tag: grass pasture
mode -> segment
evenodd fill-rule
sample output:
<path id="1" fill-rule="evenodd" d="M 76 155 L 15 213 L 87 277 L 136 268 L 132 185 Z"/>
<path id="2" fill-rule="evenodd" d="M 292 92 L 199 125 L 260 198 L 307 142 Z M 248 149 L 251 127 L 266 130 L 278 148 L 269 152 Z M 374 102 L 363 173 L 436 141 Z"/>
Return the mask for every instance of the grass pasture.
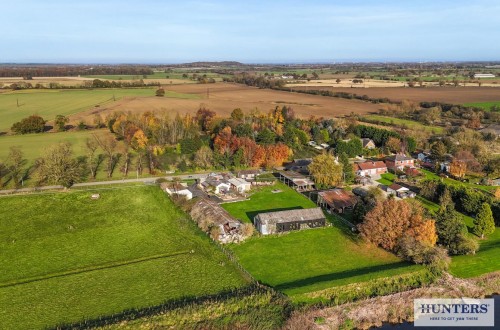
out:
<path id="1" fill-rule="evenodd" d="M 295 295 L 350 283 L 368 281 L 374 278 L 391 276 L 417 270 L 419 266 L 413 266 L 403 261 L 392 254 L 373 246 L 360 241 L 333 216 L 328 216 L 334 225 L 327 228 L 320 228 L 264 237 L 255 237 L 241 244 L 230 246 L 243 266 L 257 279 L 293 297 Z M 248 201 L 234 203 L 222 204 L 225 209 L 235 217 L 250 221 L 249 215 L 255 214 L 257 210 L 268 211 L 285 209 L 314 207 L 315 204 L 302 195 L 280 183 L 271 187 L 267 187 L 253 194 Z M 281 193 L 272 194 L 272 189 L 281 189 Z"/>
<path id="2" fill-rule="evenodd" d="M 369 115 L 364 117 L 369 120 L 374 120 L 385 123 L 392 124 L 400 126 L 405 126 L 413 130 L 425 131 L 436 134 L 442 134 L 445 128 L 437 126 L 425 125 L 416 121 L 405 119 L 403 119 L 378 115 Z"/>
<path id="3" fill-rule="evenodd" d="M 408 264 L 390 253 L 376 247 L 360 241 L 355 237 L 348 234 L 341 224 L 337 223 L 334 227 L 298 231 L 279 236 L 257 237 L 246 242 L 232 247 L 241 264 L 257 279 L 292 297 L 299 294 L 321 290 L 328 288 L 352 283 L 369 281 L 375 278 L 392 276 L 416 270 L 419 266 Z"/>
<path id="4" fill-rule="evenodd" d="M 236 203 L 230 203 L 222 204 L 223 208 L 236 218 L 246 222 L 251 223 L 254 216 L 259 213 L 282 210 L 305 208 L 312 208 L 317 206 L 311 201 L 282 183 L 276 183 L 276 185 L 259 188 L 259 191 L 250 196 L 248 201 L 244 201 Z M 272 190 L 282 190 L 278 193 L 273 193 Z"/>
<path id="5" fill-rule="evenodd" d="M 13 123 L 33 114 L 37 114 L 50 121 L 54 119 L 56 115 L 62 115 L 69 116 L 86 110 L 111 104 L 115 100 L 119 100 L 125 97 L 150 96 L 154 96 L 155 92 L 154 88 L 139 88 L 135 89 L 109 89 L 87 90 L 26 90 L 9 92 L 0 94 L 0 131 L 5 131 L 9 130 Z"/>
<path id="6" fill-rule="evenodd" d="M 4 161 L 9 152 L 9 148 L 13 146 L 17 146 L 21 148 L 28 163 L 32 163 L 37 158 L 41 156 L 46 149 L 52 145 L 63 142 L 67 142 L 71 143 L 73 150 L 75 156 L 81 156 L 85 154 L 84 148 L 86 139 L 89 138 L 93 139 L 93 134 L 102 137 L 112 134 L 106 129 L 102 129 L 100 130 L 94 130 L 90 131 L 86 130 L 82 131 L 72 131 L 56 133 L 44 133 L 36 134 L 16 135 L 0 136 L 0 161 Z"/>
<path id="7" fill-rule="evenodd" d="M 65 193 L 53 193 L 0 197 L 0 210 L 9 217 L 0 217 L 0 248 L 3 252 L 0 256 L 0 329 L 39 329 L 115 313 L 128 309 L 145 307 L 184 297 L 202 296 L 245 285 L 246 281 L 222 253 L 211 244 L 206 236 L 197 230 L 187 217 L 174 206 L 161 190 L 154 186 L 136 185 L 132 186 L 82 190 Z M 99 192 L 102 198 L 91 201 L 90 194 Z"/>

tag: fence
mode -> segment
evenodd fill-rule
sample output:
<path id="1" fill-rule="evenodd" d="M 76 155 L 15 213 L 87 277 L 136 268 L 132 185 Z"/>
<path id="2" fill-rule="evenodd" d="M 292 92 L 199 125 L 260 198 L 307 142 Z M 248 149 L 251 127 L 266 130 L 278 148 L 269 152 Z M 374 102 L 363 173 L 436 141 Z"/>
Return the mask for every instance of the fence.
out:
<path id="1" fill-rule="evenodd" d="M 268 292 L 269 288 L 268 288 L 255 283 L 248 286 L 241 288 L 229 290 L 216 294 L 203 296 L 201 297 L 194 296 L 171 300 L 159 305 L 136 309 L 131 309 L 111 315 L 102 316 L 92 319 L 86 319 L 82 321 L 73 323 L 62 324 L 55 327 L 53 329 L 61 330 L 88 329 L 96 327 L 100 327 L 125 321 L 128 321 L 143 317 L 151 316 L 174 309 L 179 308 L 197 305 L 207 302 L 220 302 L 232 298 Z"/>

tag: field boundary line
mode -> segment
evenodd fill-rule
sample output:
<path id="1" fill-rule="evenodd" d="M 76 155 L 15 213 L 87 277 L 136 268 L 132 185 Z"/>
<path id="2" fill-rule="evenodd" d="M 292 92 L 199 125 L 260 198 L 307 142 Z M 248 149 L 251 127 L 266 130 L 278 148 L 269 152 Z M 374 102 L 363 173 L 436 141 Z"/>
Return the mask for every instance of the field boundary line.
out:
<path id="1" fill-rule="evenodd" d="M 139 258 L 125 261 L 111 262 L 103 264 L 76 269 L 53 273 L 29 278 L 26 278 L 21 280 L 8 282 L 4 283 L 0 283 L 0 289 L 3 288 L 36 282 L 54 278 L 62 277 L 84 273 L 130 265 L 148 261 L 162 259 L 171 257 L 175 257 L 181 255 L 188 255 L 193 253 L 190 251 L 182 251 L 174 253 L 166 254 L 162 254 Z"/>

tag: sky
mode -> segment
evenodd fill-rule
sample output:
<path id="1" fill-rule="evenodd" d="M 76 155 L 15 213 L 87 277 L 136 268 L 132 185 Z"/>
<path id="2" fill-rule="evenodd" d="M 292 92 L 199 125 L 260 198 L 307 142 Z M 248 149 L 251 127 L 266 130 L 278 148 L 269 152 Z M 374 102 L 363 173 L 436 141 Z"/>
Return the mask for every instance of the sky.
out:
<path id="1" fill-rule="evenodd" d="M 180 63 L 196 61 L 239 61 L 245 63 L 293 63 L 381 61 L 453 61 L 500 60 L 500 0 L 471 1 L 455 0 L 406 0 L 298 1 L 290 0 L 220 1 L 100 0 L 24 0 L 20 1 L 4 1 L 0 6 L 0 63 Z"/>

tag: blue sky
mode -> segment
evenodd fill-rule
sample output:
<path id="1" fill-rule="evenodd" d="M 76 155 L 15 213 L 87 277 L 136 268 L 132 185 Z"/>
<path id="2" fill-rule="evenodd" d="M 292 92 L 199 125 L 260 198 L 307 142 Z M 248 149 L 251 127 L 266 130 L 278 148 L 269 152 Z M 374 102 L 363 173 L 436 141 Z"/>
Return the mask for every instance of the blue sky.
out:
<path id="1" fill-rule="evenodd" d="M 6 1 L 1 5 L 0 62 L 130 63 L 174 63 L 196 61 L 234 60 L 248 63 L 370 61 L 427 61 L 500 60 L 500 1 L 441 1 L 437 0 L 391 1 L 281 1 L 221 1 L 100 0 L 65 1 L 59 0 Z"/>

